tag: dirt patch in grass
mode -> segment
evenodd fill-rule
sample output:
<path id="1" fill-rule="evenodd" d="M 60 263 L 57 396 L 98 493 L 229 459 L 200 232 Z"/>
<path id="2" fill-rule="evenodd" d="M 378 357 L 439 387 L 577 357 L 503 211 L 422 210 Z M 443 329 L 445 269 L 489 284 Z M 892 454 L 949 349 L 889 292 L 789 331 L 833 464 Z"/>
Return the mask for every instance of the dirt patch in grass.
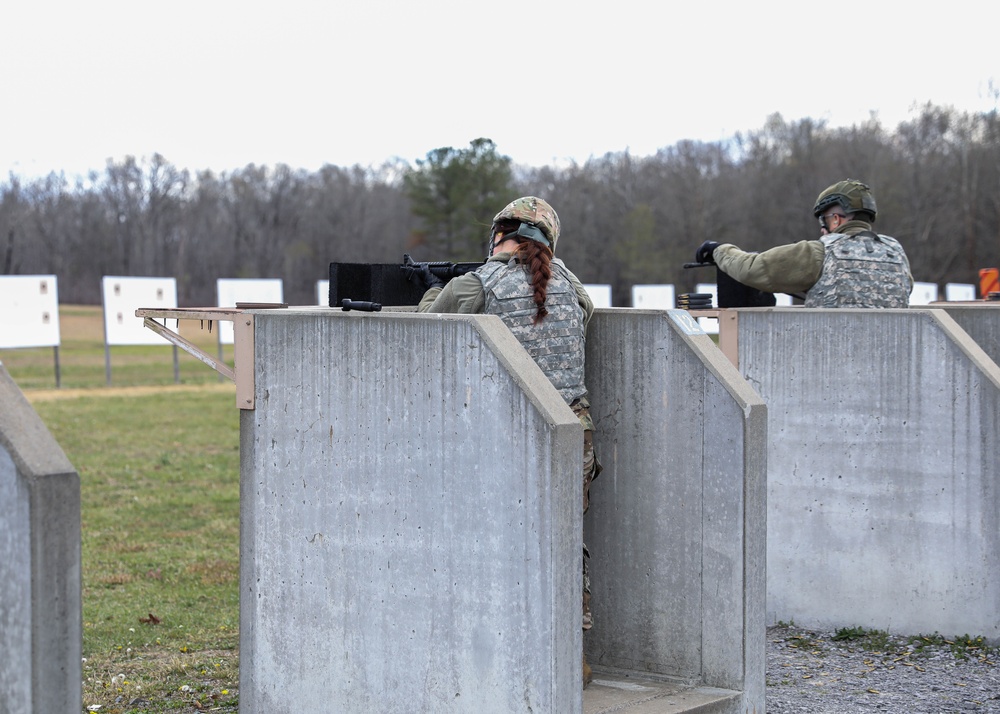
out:
<path id="1" fill-rule="evenodd" d="M 210 384 L 141 385 L 137 386 L 115 387 L 100 387 L 80 389 L 28 389 L 24 390 L 25 397 L 32 403 L 87 397 L 138 397 L 164 393 L 205 392 L 232 392 L 235 400 L 235 385 L 228 381 L 222 383 Z"/>

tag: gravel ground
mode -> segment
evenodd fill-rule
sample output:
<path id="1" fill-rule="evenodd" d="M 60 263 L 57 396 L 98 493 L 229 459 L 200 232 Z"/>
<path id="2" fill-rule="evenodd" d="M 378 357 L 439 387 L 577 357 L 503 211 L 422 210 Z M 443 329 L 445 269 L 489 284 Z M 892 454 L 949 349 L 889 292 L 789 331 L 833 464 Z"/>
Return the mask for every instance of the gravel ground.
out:
<path id="1" fill-rule="evenodd" d="M 913 637 L 890 636 L 883 632 L 856 629 L 833 632 L 815 632 L 791 626 L 780 625 L 767 629 L 766 708 L 768 714 L 808 713 L 813 714 L 948 714 L 960 712 L 1000 712 L 1000 653 L 972 637 L 948 641 L 939 636 Z"/>

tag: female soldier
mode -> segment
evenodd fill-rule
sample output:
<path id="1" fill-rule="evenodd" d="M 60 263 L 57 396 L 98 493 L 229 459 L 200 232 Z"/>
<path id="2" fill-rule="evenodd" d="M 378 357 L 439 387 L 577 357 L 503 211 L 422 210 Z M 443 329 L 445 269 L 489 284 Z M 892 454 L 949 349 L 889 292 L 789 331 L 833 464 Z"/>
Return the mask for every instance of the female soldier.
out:
<path id="1" fill-rule="evenodd" d="M 600 472 L 601 467 L 594 454 L 592 441 L 593 423 L 590 417 L 584 382 L 585 334 L 594 306 L 582 284 L 553 253 L 561 230 L 556 211 L 542 198 L 527 196 L 512 201 L 494 217 L 490 234 L 487 262 L 475 271 L 455 278 L 445 285 L 425 267 L 419 274 L 427 289 L 418 306 L 419 312 L 493 314 L 503 320 L 576 414 L 584 428 L 583 463 L 583 512 L 588 509 L 590 483 Z M 588 567 L 589 554 L 584 544 L 582 619 L 583 631 L 592 627 Z M 590 683 L 591 670 L 583 658 L 583 687 Z"/>

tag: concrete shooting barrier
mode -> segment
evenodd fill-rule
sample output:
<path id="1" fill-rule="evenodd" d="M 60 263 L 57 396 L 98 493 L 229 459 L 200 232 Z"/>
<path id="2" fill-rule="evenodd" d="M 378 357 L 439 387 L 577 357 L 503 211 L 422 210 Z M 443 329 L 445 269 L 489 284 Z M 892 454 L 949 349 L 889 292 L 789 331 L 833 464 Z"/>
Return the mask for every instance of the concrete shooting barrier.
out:
<path id="1" fill-rule="evenodd" d="M 733 694 L 709 711 L 764 712 L 765 618 L 765 514 L 767 411 L 761 398 L 753 392 L 689 314 L 681 310 L 661 311 L 615 309 L 596 311 L 588 331 L 587 378 L 596 430 L 595 448 L 604 470 L 592 487 L 592 504 L 585 520 L 585 540 L 591 555 L 592 607 L 596 623 L 583 641 L 598 684 L 602 669 L 660 676 L 704 688 L 728 689 Z"/>
<path id="2" fill-rule="evenodd" d="M 764 485 L 766 422 L 765 408 L 690 316 L 681 311 L 598 310 L 591 325 L 587 366 L 605 472 L 594 484 L 587 540 L 593 555 L 595 626 L 582 642 L 580 620 L 582 530 L 581 426 L 560 396 L 497 317 L 295 308 L 245 311 L 254 350 L 238 370 L 252 369 L 253 408 L 241 411 L 241 711 L 456 712 L 761 712 L 764 704 Z M 584 643 L 595 667 L 595 682 L 582 693 L 580 652 Z"/>
<path id="3" fill-rule="evenodd" d="M 984 302 L 973 304 L 936 304 L 929 307 L 943 309 L 980 346 L 995 363 L 1000 364 L 1000 302 Z M 1000 463 L 1000 455 L 997 462 Z"/>
<path id="4" fill-rule="evenodd" d="M 0 654 L 0 711 L 39 714 L 75 714 L 82 710 L 82 643 L 80 513 L 80 484 L 78 474 L 7 372 L 0 363 Z"/>
<path id="5" fill-rule="evenodd" d="M 293 310 L 249 311 L 253 318 L 255 409 L 241 412 L 241 526 L 240 712 L 582 712 L 581 680 L 580 581 L 582 542 L 581 426 L 568 406 L 497 317 Z"/>
<path id="6" fill-rule="evenodd" d="M 1000 641 L 1000 483 L 997 478 L 1000 443 L 1000 368 L 949 314 L 949 309 L 855 310 L 754 309 L 738 311 L 738 370 L 767 403 L 769 419 L 767 546 L 767 605 L 769 622 L 782 620 L 817 629 L 861 626 L 905 634 L 981 635 Z M 997 311 L 970 313 L 969 328 Z M 979 336 L 997 334 L 995 322 L 983 322 Z"/>

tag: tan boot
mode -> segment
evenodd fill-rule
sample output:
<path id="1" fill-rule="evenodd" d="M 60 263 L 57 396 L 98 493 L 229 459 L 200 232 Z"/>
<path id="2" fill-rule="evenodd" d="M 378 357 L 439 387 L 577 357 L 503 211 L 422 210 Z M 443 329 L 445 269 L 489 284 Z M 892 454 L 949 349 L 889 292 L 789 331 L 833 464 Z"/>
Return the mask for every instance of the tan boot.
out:
<path id="1" fill-rule="evenodd" d="M 592 670 L 586 660 L 585 653 L 582 657 L 583 688 L 585 690 L 592 681 Z"/>

